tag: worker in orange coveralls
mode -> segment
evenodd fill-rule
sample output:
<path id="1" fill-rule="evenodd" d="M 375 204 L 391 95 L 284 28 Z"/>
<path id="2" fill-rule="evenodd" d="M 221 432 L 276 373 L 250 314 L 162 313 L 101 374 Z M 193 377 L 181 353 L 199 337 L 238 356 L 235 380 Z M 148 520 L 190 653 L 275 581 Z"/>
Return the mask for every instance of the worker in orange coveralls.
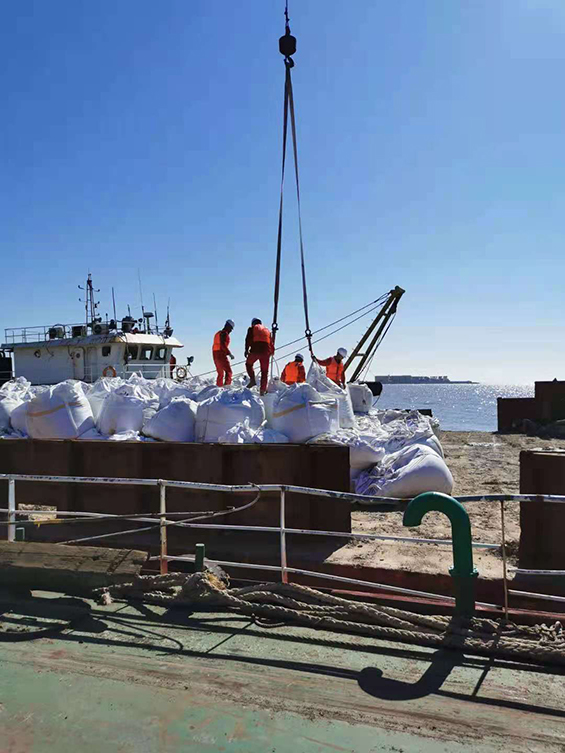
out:
<path id="1" fill-rule="evenodd" d="M 260 319 L 254 317 L 247 332 L 245 343 L 246 370 L 250 380 L 248 386 L 253 388 L 256 384 L 256 380 L 253 366 L 256 361 L 260 362 L 261 373 L 260 392 L 261 396 L 267 393 L 269 361 L 274 352 L 271 334 L 267 327 L 263 325 Z"/>
<path id="2" fill-rule="evenodd" d="M 294 361 L 289 362 L 284 368 L 281 377 L 281 379 L 285 384 L 290 385 L 298 383 L 304 383 L 306 380 L 305 368 L 303 364 L 304 358 L 299 352 L 295 357 Z"/>
<path id="3" fill-rule="evenodd" d="M 319 365 L 326 367 L 326 374 L 328 378 L 343 388 L 345 388 L 345 377 L 343 360 L 347 357 L 347 350 L 344 348 L 339 348 L 336 355 L 324 360 L 314 359 Z"/>
<path id="4" fill-rule="evenodd" d="M 213 344 L 213 358 L 217 373 L 216 385 L 220 387 L 230 385 L 232 381 L 232 369 L 228 359 L 233 359 L 233 355 L 230 350 L 230 334 L 233 330 L 235 325 L 232 319 L 228 319 L 223 328 L 215 334 Z"/>

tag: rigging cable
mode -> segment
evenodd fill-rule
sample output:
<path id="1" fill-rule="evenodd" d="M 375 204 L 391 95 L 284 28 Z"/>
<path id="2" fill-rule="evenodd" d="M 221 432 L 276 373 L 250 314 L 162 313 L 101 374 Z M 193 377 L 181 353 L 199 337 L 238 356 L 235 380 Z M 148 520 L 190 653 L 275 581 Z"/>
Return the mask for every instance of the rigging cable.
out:
<path id="1" fill-rule="evenodd" d="M 278 310 L 280 287 L 280 275 L 282 252 L 283 202 L 286 153 L 289 115 L 290 119 L 297 201 L 302 284 L 305 325 L 305 334 L 310 354 L 313 358 L 312 341 L 312 332 L 310 326 L 302 225 L 296 128 L 294 99 L 292 85 L 291 72 L 294 62 L 291 57 L 296 51 L 296 39 L 289 31 L 288 0 L 285 4 L 285 33 L 279 40 L 279 50 L 284 57 L 285 71 L 284 103 L 283 110 L 283 140 L 280 196 L 275 277 L 274 304 L 272 331 L 273 345 L 275 341 L 278 328 Z"/>
<path id="2" fill-rule="evenodd" d="M 315 331 L 311 334 L 314 336 L 362 312 L 361 315 L 337 329 L 313 342 L 319 342 L 334 334 L 357 321 L 366 315 L 373 312 L 383 300 L 389 296 L 387 292 L 375 300 Z M 284 350 L 290 346 L 301 342 L 305 339 L 304 335 L 281 346 L 276 350 L 280 351 Z M 213 369 L 193 376 L 196 378 L 207 376 L 211 374 L 216 374 L 216 369 Z M 241 360 L 231 365 L 238 366 L 244 364 L 246 360 Z M 275 360 L 279 360 L 284 356 L 280 356 Z"/>

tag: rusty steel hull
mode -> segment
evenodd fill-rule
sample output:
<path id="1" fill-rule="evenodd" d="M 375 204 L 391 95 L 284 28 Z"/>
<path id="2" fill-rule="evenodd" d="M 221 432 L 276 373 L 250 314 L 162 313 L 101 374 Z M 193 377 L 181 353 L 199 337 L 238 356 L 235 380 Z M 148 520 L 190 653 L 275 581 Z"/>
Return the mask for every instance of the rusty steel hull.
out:
<path id="1" fill-rule="evenodd" d="M 41 474 L 47 475 L 163 479 L 219 484 L 261 484 L 276 483 L 347 492 L 349 488 L 349 451 L 347 447 L 308 445 L 230 445 L 186 443 L 102 442 L 40 440 L 14 440 L 0 443 L 0 473 Z M 53 483 L 17 482 L 17 504 L 52 506 L 63 511 L 110 513 L 125 515 L 156 514 L 159 509 L 159 492 L 157 488 L 145 487 Z M 327 530 L 347 533 L 351 531 L 351 507 L 348 502 L 288 493 L 286 503 L 288 527 L 315 530 Z M 232 495 L 215 491 L 188 492 L 180 489 L 167 489 L 167 511 L 171 513 L 189 511 L 220 511 L 249 502 L 256 495 Z M 198 540 L 208 544 L 220 544 L 236 540 L 238 548 L 247 549 L 257 543 L 257 534 L 182 530 L 169 530 L 168 545 L 170 554 L 183 553 Z M 44 541 L 65 541 L 79 535 L 85 537 L 124 529 L 123 524 L 106 523 L 82 524 L 79 532 L 69 526 L 47 526 L 26 531 L 26 538 Z M 254 507 L 237 514 L 237 520 L 223 521 L 252 526 L 279 526 L 279 494 L 265 493 Z M 108 546 L 156 549 L 159 537 L 152 533 L 118 537 L 107 541 Z M 260 543 L 267 542 L 274 551 L 278 544 L 277 534 L 261 534 Z M 7 486 L 0 483 L 0 506 L 7 507 Z"/>

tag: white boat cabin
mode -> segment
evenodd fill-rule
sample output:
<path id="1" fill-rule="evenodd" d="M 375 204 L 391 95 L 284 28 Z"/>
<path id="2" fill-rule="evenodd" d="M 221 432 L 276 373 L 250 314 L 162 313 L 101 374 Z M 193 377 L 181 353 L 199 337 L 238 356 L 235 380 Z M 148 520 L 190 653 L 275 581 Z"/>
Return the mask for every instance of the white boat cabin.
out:
<path id="1" fill-rule="evenodd" d="M 54 384 L 71 378 L 91 383 L 102 376 L 128 376 L 134 372 L 140 372 L 147 378 L 168 377 L 172 375 L 171 355 L 175 349 L 183 347 L 182 343 L 174 337 L 157 334 L 111 331 L 103 324 L 93 331 L 102 330 L 100 334 L 89 334 L 85 324 L 13 329 L 6 330 L 3 350 L 12 354 L 14 377 L 23 376 L 34 385 Z"/>

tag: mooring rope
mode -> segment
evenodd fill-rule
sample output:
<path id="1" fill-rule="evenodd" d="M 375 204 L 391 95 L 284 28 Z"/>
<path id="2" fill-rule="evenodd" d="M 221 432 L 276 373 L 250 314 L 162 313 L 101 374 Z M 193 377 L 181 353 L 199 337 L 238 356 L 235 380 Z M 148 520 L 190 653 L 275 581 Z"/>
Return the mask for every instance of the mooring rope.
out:
<path id="1" fill-rule="evenodd" d="M 134 599 L 169 608 L 204 606 L 225 608 L 253 617 L 277 622 L 297 624 L 310 628 L 349 633 L 428 647 L 450 648 L 472 653 L 520 661 L 565 665 L 565 634 L 559 621 L 551 625 L 522 626 L 504 620 L 422 615 L 395 608 L 352 601 L 296 584 L 269 583 L 229 589 L 226 577 L 207 570 L 202 573 L 140 576 L 130 583 L 115 585 L 95 592 L 102 604 L 109 604 L 115 599 Z"/>

